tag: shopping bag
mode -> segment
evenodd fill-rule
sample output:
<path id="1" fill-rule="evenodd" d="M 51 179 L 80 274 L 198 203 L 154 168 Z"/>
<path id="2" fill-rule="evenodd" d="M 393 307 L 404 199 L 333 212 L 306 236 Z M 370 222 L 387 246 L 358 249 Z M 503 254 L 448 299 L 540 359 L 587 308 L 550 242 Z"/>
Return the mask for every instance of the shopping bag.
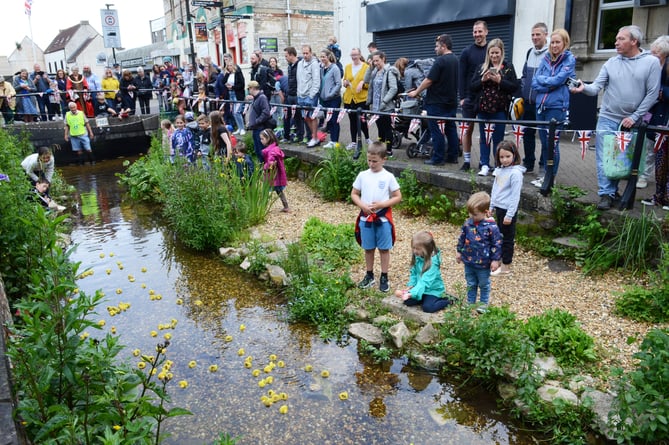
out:
<path id="1" fill-rule="evenodd" d="M 624 148 L 622 138 L 617 135 L 616 132 L 607 132 L 603 137 L 603 149 L 602 154 L 603 172 L 606 177 L 612 180 L 617 180 L 629 177 L 631 173 L 633 156 L 636 145 L 637 133 L 635 129 L 628 133 L 632 137 Z M 641 157 L 640 165 L 645 165 L 645 144 L 643 144 L 643 150 Z"/>

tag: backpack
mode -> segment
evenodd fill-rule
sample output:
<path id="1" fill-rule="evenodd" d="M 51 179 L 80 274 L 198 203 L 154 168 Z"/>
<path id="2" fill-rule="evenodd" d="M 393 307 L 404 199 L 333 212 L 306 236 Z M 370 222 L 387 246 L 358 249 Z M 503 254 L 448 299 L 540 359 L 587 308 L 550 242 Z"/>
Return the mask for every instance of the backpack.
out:
<path id="1" fill-rule="evenodd" d="M 427 77 L 434 63 L 435 58 L 428 58 L 424 59 L 417 59 L 412 63 L 422 71 L 425 78 Z"/>

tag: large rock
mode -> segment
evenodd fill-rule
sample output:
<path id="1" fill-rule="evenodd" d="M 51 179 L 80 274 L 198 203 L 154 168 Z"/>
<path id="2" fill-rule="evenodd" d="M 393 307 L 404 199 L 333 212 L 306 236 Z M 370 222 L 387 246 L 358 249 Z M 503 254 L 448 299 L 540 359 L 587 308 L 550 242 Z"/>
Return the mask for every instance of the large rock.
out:
<path id="1" fill-rule="evenodd" d="M 375 345 L 379 345 L 384 342 L 383 333 L 380 329 L 376 327 L 371 324 L 363 322 L 359 322 L 353 323 L 349 326 L 349 333 L 354 337 L 359 339 L 364 340 L 369 343 Z"/>
<path id="2" fill-rule="evenodd" d="M 555 357 L 551 356 L 542 357 L 537 355 L 533 361 L 533 365 L 542 378 L 544 378 L 548 375 L 563 375 L 563 371 L 556 361 Z"/>
<path id="3" fill-rule="evenodd" d="M 361 321 L 368 320 L 370 316 L 369 312 L 363 308 L 358 307 L 353 305 L 349 305 L 345 308 L 345 312 L 349 314 L 354 317 L 355 320 Z"/>
<path id="4" fill-rule="evenodd" d="M 397 348 L 402 348 L 405 340 L 409 338 L 411 334 L 407 327 L 402 321 L 393 326 L 389 329 L 389 333 L 394 343 Z"/>
<path id="5" fill-rule="evenodd" d="M 251 262 L 249 258 L 247 256 L 240 265 L 239 267 L 243 270 L 246 271 L 251 267 Z"/>
<path id="6" fill-rule="evenodd" d="M 414 354 L 412 358 L 417 364 L 425 369 L 435 371 L 440 369 L 444 366 L 446 362 L 445 358 L 437 356 L 431 355 L 426 354 L 421 352 L 417 352 L 419 353 Z"/>
<path id="7" fill-rule="evenodd" d="M 543 385 L 536 390 L 540 398 L 545 401 L 550 403 L 557 399 L 562 399 L 565 401 L 574 405 L 577 405 L 579 401 L 578 396 L 572 392 L 564 388 L 552 385 Z"/>
<path id="8" fill-rule="evenodd" d="M 433 324 L 429 323 L 422 327 L 416 336 L 415 340 L 421 345 L 425 345 L 433 343 L 439 338 L 439 331 L 435 328 Z"/>
<path id="9" fill-rule="evenodd" d="M 271 264 L 266 264 L 265 266 L 271 282 L 277 285 L 282 286 L 286 286 L 288 283 L 288 278 L 283 268 L 279 266 Z"/>
<path id="10" fill-rule="evenodd" d="M 583 401 L 587 398 L 591 399 L 592 405 L 591 409 L 594 413 L 594 418 L 593 420 L 595 428 L 603 434 L 609 440 L 614 440 L 612 432 L 614 429 L 609 420 L 609 414 L 612 410 L 615 397 L 614 395 L 593 389 L 587 389 L 581 396 L 581 400 Z"/>
<path id="11" fill-rule="evenodd" d="M 381 305 L 400 317 L 404 320 L 410 320 L 418 323 L 422 325 L 429 323 L 443 323 L 443 312 L 441 311 L 432 314 L 423 312 L 420 306 L 415 306 L 411 307 L 404 305 L 402 300 L 393 295 L 385 297 L 381 302 Z"/>

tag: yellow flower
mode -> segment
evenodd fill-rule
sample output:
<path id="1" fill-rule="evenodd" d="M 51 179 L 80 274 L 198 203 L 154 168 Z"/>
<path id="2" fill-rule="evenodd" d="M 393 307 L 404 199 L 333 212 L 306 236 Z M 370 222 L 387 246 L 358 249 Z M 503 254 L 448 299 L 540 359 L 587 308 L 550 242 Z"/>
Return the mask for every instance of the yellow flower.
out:
<path id="1" fill-rule="evenodd" d="M 179 298 L 176 300 L 176 304 L 179 305 L 183 305 L 183 299 Z"/>
<path id="2" fill-rule="evenodd" d="M 100 327 L 104 327 L 106 323 L 105 320 L 100 320 L 99 319 L 98 324 Z"/>
<path id="3" fill-rule="evenodd" d="M 285 362 L 280 360 L 280 361 L 277 362 L 277 366 L 280 368 L 286 367 L 285 366 Z"/>
<path id="4" fill-rule="evenodd" d="M 195 360 L 191 360 L 188 364 L 188 367 L 192 369 L 193 368 L 195 368 L 197 364 Z"/>
<path id="5" fill-rule="evenodd" d="M 182 380 L 178 382 L 180 383 L 179 384 L 180 388 L 184 389 L 188 387 L 188 382 L 186 380 Z"/>
<path id="6" fill-rule="evenodd" d="M 146 267 L 142 267 L 141 270 L 142 273 L 144 273 L 148 270 L 147 269 Z"/>
<path id="7" fill-rule="evenodd" d="M 141 353 L 140 349 L 134 349 L 132 353 L 135 357 L 139 356 Z"/>
<path id="8" fill-rule="evenodd" d="M 112 270 L 110 269 L 106 269 L 106 274 L 109 275 L 111 274 Z"/>
<path id="9" fill-rule="evenodd" d="M 89 337 L 89 333 L 85 332 L 83 332 L 80 336 L 81 339 L 84 340 Z"/>
<path id="10" fill-rule="evenodd" d="M 118 431 L 122 429 L 123 428 L 119 425 L 113 425 L 114 426 L 112 428 L 116 431 Z M 101 258 L 103 255 L 105 254 L 101 254 Z"/>
<path id="11" fill-rule="evenodd" d="M 240 348 L 237 353 L 238 353 L 239 356 L 243 356 L 245 354 L 245 350 L 242 348 Z"/>
<path id="12" fill-rule="evenodd" d="M 104 258 L 105 256 L 105 254 L 104 253 L 100 253 L 99 256 L 100 258 Z"/>
<path id="13" fill-rule="evenodd" d="M 343 401 L 347 400 L 348 398 L 348 393 L 346 391 L 342 391 L 344 392 L 339 393 L 339 399 Z"/>
<path id="14" fill-rule="evenodd" d="M 234 338 L 230 335 L 226 335 L 224 339 L 227 342 L 231 342 L 233 339 Z"/>
<path id="15" fill-rule="evenodd" d="M 137 364 L 137 365 L 139 369 L 145 369 L 146 365 L 147 364 L 143 361 L 142 361 Z"/>
<path id="16" fill-rule="evenodd" d="M 209 366 L 209 371 L 212 372 L 216 372 L 218 370 L 218 366 L 214 364 L 213 364 Z"/>
<path id="17" fill-rule="evenodd" d="M 163 337 L 167 340 L 170 340 L 172 338 L 172 334 L 170 333 L 165 333 Z"/>
<path id="18" fill-rule="evenodd" d="M 244 324 L 242 324 L 239 326 L 239 330 L 242 332 L 245 331 L 246 327 Z"/>
<path id="19" fill-rule="evenodd" d="M 123 292 L 121 288 L 117 288 L 116 290 L 116 294 L 122 294 L 122 292 Z"/>
<path id="20" fill-rule="evenodd" d="M 157 332 L 154 330 L 150 331 L 150 333 L 151 337 L 155 337 L 157 336 Z"/>
<path id="21" fill-rule="evenodd" d="M 275 354 L 271 354 L 269 357 L 270 362 L 271 361 L 275 361 L 277 360 L 277 356 Z"/>
<path id="22" fill-rule="evenodd" d="M 284 414 L 286 414 L 288 411 L 288 406 L 286 405 L 282 405 L 279 409 L 279 413 Z"/>
<path id="23" fill-rule="evenodd" d="M 306 366 L 305 364 L 304 370 L 307 372 L 311 372 L 313 369 L 312 365 L 308 364 Z"/>
<path id="24" fill-rule="evenodd" d="M 321 377 L 326 378 L 328 378 L 330 374 L 329 371 L 325 370 L 322 370 L 321 373 Z"/>

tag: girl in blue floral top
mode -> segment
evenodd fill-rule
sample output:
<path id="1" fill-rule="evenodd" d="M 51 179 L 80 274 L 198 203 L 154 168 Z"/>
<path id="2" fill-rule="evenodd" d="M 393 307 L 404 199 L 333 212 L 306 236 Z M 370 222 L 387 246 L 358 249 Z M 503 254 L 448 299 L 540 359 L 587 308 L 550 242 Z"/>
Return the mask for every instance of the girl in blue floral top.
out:
<path id="1" fill-rule="evenodd" d="M 493 219 L 488 217 L 488 213 L 490 206 L 490 196 L 485 192 L 477 192 L 471 196 L 467 202 L 467 209 L 470 216 L 463 225 L 457 246 L 456 262 L 464 264 L 467 287 L 467 302 L 475 305 L 478 291 L 480 288 L 480 301 L 481 305 L 477 310 L 481 313 L 485 312 L 490 296 L 490 273 L 500 267 L 502 239 L 500 231 Z"/>

